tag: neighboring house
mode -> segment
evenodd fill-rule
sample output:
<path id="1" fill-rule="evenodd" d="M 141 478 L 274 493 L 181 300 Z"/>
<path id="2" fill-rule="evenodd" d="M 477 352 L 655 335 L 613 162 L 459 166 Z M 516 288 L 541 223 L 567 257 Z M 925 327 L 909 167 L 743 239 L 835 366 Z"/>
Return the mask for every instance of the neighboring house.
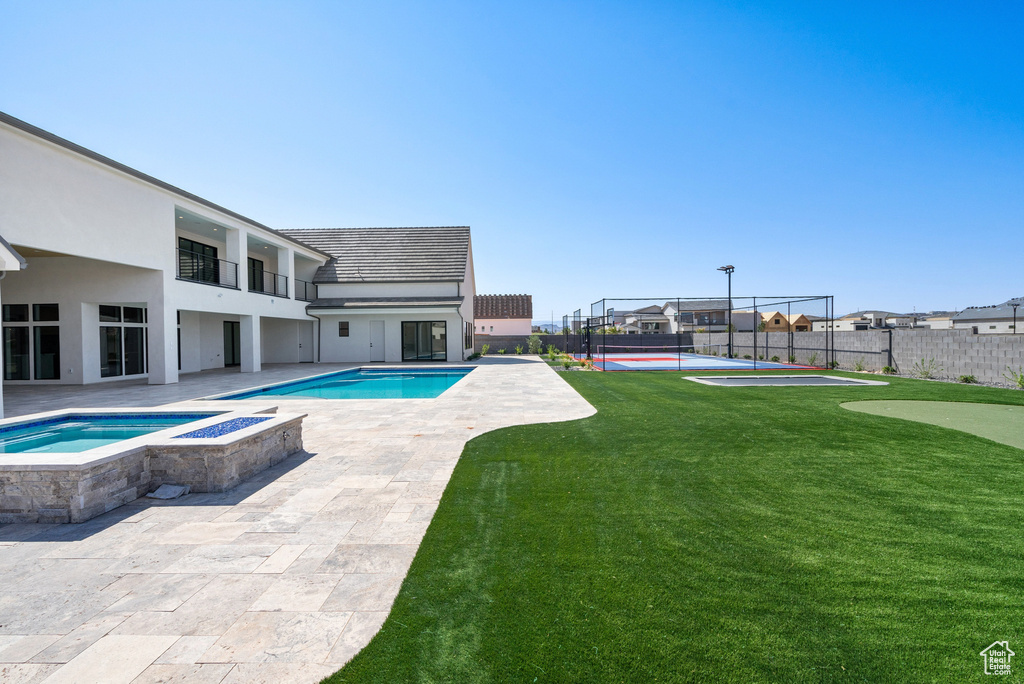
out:
<path id="1" fill-rule="evenodd" d="M 513 295 L 476 295 L 474 299 L 474 310 L 476 333 L 482 335 L 529 335 L 533 332 L 532 319 L 532 295 L 515 294 Z"/>
<path id="2" fill-rule="evenodd" d="M 952 314 L 948 313 L 941 313 L 943 314 L 927 315 L 919 322 L 919 327 L 922 327 L 934 330 L 943 329 L 950 329 L 953 327 Z"/>
<path id="3" fill-rule="evenodd" d="M 862 330 L 894 327 L 893 323 L 889 321 L 900 315 L 892 312 L 871 310 L 866 310 L 845 315 L 838 320 L 836 330 Z"/>
<path id="4" fill-rule="evenodd" d="M 978 334 L 1017 334 L 1024 322 L 1024 297 L 1017 297 L 997 305 L 977 307 L 969 307 L 951 317 L 953 329 L 969 329 Z"/>
<path id="5" fill-rule="evenodd" d="M 368 329 L 359 352 L 327 340 L 326 319 L 307 307 L 314 300 L 353 296 L 351 279 L 373 284 L 360 290 L 362 296 L 375 298 L 444 297 L 437 307 L 412 306 L 387 312 L 403 321 L 445 322 L 446 359 L 461 360 L 464 341 L 461 319 L 472 325 L 472 264 L 468 229 L 457 229 L 456 254 L 450 262 L 462 266 L 446 285 L 413 283 L 402 274 L 368 280 L 358 271 L 366 262 L 353 249 L 336 254 L 262 224 L 0 112 L 0 234 L 25 261 L 26 269 L 9 272 L 2 283 L 4 381 L 12 383 L 85 384 L 125 378 L 147 378 L 151 384 L 176 383 L 179 374 L 236 365 L 243 372 L 260 371 L 262 364 L 373 359 Z M 417 350 L 430 339 L 430 358 L 439 358 L 436 327 L 425 332 L 415 325 L 410 327 L 410 348 Z M 400 360 L 404 330 L 393 324 L 385 329 L 386 360 Z M 395 232 L 389 244 L 409 237 L 415 248 L 426 245 L 412 234 Z M 356 274 L 347 280 L 346 259 L 356 264 Z M 371 252 L 381 246 L 379 240 L 363 247 Z M 470 303 L 455 305 L 460 297 Z M 373 320 L 399 320 L 382 316 Z"/>
<path id="6" fill-rule="evenodd" d="M 728 331 L 729 313 L 729 299 L 714 299 L 712 300 L 674 300 L 666 302 L 662 308 L 670 323 L 669 333 L 698 331 L 713 332 Z M 736 332 L 751 332 L 756 326 L 757 316 L 751 311 L 736 310 L 732 312 L 731 320 Z"/>
<path id="7" fill-rule="evenodd" d="M 763 322 L 763 331 L 768 332 L 807 332 L 812 330 L 812 322 L 805 314 L 791 314 L 788 316 L 778 311 L 769 311 L 761 314 L 761 318 Z"/>
<path id="8" fill-rule="evenodd" d="M 307 306 L 307 312 L 321 321 L 318 339 L 321 361 L 341 362 L 460 361 L 473 353 L 473 295 L 475 287 L 469 227 L 422 227 L 414 228 L 363 228 L 288 230 L 282 233 L 331 255 L 330 260 L 318 269 L 313 279 L 318 297 Z"/>
<path id="9" fill-rule="evenodd" d="M 622 313 L 620 327 L 625 334 L 653 334 L 675 332 L 671 329 L 669 318 L 665 313 L 661 305 L 653 305 Z"/>

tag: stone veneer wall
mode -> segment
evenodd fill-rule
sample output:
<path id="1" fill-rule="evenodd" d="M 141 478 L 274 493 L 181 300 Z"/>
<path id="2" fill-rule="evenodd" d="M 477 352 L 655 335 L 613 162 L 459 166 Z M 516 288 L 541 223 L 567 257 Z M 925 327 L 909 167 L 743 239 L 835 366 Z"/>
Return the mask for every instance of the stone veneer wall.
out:
<path id="1" fill-rule="evenodd" d="M 282 461 L 289 455 L 302 449 L 301 425 L 302 417 L 297 417 L 271 430 L 266 430 L 229 445 L 201 445 L 197 444 L 153 446 L 148 449 L 152 489 L 166 483 L 189 485 L 194 492 L 222 492 L 232 488 L 256 474 Z"/>
<path id="2" fill-rule="evenodd" d="M 302 449 L 301 416 L 288 421 L 229 445 L 198 445 L 143 447 L 105 462 L 84 468 L 56 468 L 0 467 L 0 523 L 49 523 L 82 522 L 143 496 L 163 483 L 188 484 L 197 492 L 222 492 Z"/>

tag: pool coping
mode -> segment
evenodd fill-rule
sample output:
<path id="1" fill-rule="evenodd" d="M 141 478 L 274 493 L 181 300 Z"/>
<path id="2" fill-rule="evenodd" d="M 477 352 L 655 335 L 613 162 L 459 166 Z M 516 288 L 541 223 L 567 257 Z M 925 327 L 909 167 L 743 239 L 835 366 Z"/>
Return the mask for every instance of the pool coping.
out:
<path id="1" fill-rule="evenodd" d="M 306 415 L 297 413 L 277 413 L 276 405 L 238 407 L 233 410 L 222 408 L 172 410 L 140 407 L 124 408 L 61 409 L 0 420 L 0 427 L 29 424 L 48 419 L 74 415 L 123 415 L 127 416 L 159 414 L 216 413 L 215 415 L 79 452 L 13 452 L 0 455 L 0 472 L 32 470 L 83 470 L 140 452 L 153 447 L 226 446 Z M 236 418 L 272 414 L 272 419 L 216 437 L 182 438 L 177 436 Z"/>
<path id="2" fill-rule="evenodd" d="M 248 388 L 240 391 L 236 390 L 197 398 L 195 402 L 214 401 L 227 401 L 236 402 L 240 401 L 281 400 L 289 401 L 295 399 L 315 401 L 359 401 L 371 399 L 367 397 L 331 398 L 307 396 L 274 395 L 238 396 L 261 391 L 271 388 L 302 384 L 321 378 L 365 370 L 425 370 L 439 372 L 454 368 L 467 368 L 466 376 L 476 368 L 478 364 L 464 363 L 424 364 L 415 365 L 390 363 L 377 365 L 359 365 L 348 368 L 308 376 L 300 379 L 274 382 Z M 436 397 L 421 397 L 383 398 L 390 401 L 396 400 L 413 400 L 418 401 L 439 399 L 459 385 L 461 379 Z"/>

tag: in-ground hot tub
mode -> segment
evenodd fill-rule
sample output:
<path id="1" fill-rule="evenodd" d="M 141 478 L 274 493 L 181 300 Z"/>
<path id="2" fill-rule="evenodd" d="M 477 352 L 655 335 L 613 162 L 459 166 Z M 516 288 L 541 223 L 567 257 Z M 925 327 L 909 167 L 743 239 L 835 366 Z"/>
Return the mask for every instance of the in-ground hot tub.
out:
<path id="1" fill-rule="evenodd" d="M 253 415 L 249 412 L 209 411 L 175 411 L 147 409 L 106 409 L 102 410 L 62 410 L 0 421 L 0 523 L 23 522 L 82 522 L 138 498 L 166 483 L 187 484 L 196 492 L 224 491 L 302 449 L 301 430 L 302 414 Z"/>

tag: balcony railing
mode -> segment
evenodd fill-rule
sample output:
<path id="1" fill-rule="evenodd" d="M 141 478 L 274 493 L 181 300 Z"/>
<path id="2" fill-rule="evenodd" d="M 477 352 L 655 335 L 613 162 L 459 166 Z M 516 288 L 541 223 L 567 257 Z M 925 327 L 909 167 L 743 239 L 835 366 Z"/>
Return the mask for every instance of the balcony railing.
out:
<path id="1" fill-rule="evenodd" d="M 249 269 L 248 274 L 249 284 L 248 291 L 288 298 L 288 278 L 282 275 L 262 270 Z"/>
<path id="2" fill-rule="evenodd" d="M 317 286 L 313 283 L 301 280 L 295 280 L 295 300 L 310 302 L 313 301 L 317 298 Z"/>
<path id="3" fill-rule="evenodd" d="M 178 256 L 177 277 L 182 280 L 235 289 L 239 289 L 238 280 L 238 264 L 228 261 L 178 248 Z"/>

